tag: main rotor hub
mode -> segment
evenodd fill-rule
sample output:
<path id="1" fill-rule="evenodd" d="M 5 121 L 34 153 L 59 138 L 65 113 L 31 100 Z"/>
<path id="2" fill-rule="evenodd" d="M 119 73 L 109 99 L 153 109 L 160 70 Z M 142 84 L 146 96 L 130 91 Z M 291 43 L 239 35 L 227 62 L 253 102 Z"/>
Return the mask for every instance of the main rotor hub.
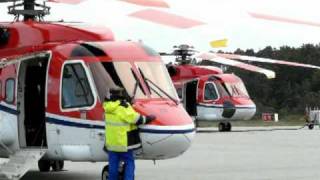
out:
<path id="1" fill-rule="evenodd" d="M 193 60 L 192 56 L 194 55 L 196 51 L 195 51 L 193 46 L 185 45 L 187 44 L 181 44 L 183 45 L 175 46 L 174 47 L 173 55 L 177 56 L 176 57 L 176 62 L 183 64 L 187 64 L 191 63 L 192 59 Z"/>
<path id="2" fill-rule="evenodd" d="M 13 5 L 9 6 L 8 9 L 8 13 L 13 15 L 15 16 L 15 20 L 19 20 L 20 16 L 24 16 L 24 20 L 32 19 L 43 20 L 44 16 L 49 15 L 50 13 L 50 7 L 46 6 L 46 2 L 44 0 L 43 4 L 36 3 L 34 0 L 29 0 L 19 1 L 13 0 Z"/>

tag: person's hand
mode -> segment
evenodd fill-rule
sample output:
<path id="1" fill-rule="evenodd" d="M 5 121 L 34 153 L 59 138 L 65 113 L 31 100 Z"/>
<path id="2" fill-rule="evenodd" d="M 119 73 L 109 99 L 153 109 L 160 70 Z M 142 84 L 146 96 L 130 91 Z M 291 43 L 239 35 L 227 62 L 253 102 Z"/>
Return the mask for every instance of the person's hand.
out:
<path id="1" fill-rule="evenodd" d="M 156 119 L 156 116 L 154 115 L 147 115 L 146 118 L 146 124 L 150 123 L 151 122 Z"/>

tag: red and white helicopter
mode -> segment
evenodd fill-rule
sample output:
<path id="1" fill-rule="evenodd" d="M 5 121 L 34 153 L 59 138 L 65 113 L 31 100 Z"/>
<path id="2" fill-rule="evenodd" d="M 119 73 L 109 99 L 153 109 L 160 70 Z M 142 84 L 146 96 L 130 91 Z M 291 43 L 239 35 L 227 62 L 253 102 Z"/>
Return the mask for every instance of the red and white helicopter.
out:
<path id="1" fill-rule="evenodd" d="M 104 142 L 104 112 L 102 106 L 102 101 L 108 94 L 108 89 L 116 86 L 125 88 L 135 109 L 143 115 L 152 114 L 157 117 L 154 122 L 140 127 L 143 150 L 136 153 L 138 158 L 153 160 L 173 158 L 180 155 L 190 147 L 195 131 L 194 123 L 178 100 L 178 97 L 167 70 L 158 53 L 144 44 L 127 41 L 115 41 L 112 31 L 106 28 L 77 23 L 47 22 L 43 21 L 43 17 L 48 14 L 50 8 L 43 4 L 38 4 L 33 0 L 24 0 L 9 7 L 9 13 L 16 16 L 15 22 L 0 22 L 0 158 L 9 158 L 9 161 L 0 167 L 0 179 L 19 179 L 25 174 L 34 162 L 38 162 L 40 171 L 61 170 L 65 160 L 74 161 L 107 161 L 108 157 L 103 150 Z M 128 2 L 154 6 L 164 6 L 159 0 L 152 4 L 128 0 Z M 103 170 L 103 175 L 107 176 L 106 166 Z"/>
<path id="2" fill-rule="evenodd" d="M 175 50 L 171 53 L 159 53 L 164 56 L 175 56 L 175 64 L 170 64 L 166 66 L 173 81 L 179 97 L 182 101 L 185 108 L 190 115 L 194 117 L 195 120 L 210 121 L 216 121 L 220 122 L 218 126 L 219 131 L 230 131 L 232 127 L 230 121 L 241 120 L 249 120 L 255 115 L 256 109 L 256 105 L 250 97 L 242 80 L 234 74 L 224 73 L 222 69 L 212 66 L 199 65 L 199 61 L 206 61 L 218 63 L 223 65 L 232 66 L 246 70 L 263 74 L 268 78 L 274 78 L 275 74 L 273 71 L 249 64 L 233 60 L 232 59 L 257 62 L 270 63 L 309 68 L 320 69 L 320 67 L 312 65 L 297 63 L 286 61 L 248 56 L 243 56 L 234 54 L 208 53 L 196 53 L 192 46 L 184 45 L 175 46 Z"/>

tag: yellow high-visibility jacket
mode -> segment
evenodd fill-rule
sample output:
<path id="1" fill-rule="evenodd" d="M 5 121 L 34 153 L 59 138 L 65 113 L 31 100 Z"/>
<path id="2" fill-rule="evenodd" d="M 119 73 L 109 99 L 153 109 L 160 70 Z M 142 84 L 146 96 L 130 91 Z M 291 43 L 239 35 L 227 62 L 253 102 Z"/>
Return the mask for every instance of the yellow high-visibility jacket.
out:
<path id="1" fill-rule="evenodd" d="M 126 152 L 130 149 L 140 148 L 141 144 L 137 125 L 138 121 L 142 122 L 145 118 L 135 111 L 128 102 L 124 107 L 121 102 L 122 101 L 116 100 L 118 101 L 107 101 L 103 103 L 103 107 L 105 112 L 105 126 L 106 124 L 105 133 L 105 141 L 107 150 L 115 152 Z"/>

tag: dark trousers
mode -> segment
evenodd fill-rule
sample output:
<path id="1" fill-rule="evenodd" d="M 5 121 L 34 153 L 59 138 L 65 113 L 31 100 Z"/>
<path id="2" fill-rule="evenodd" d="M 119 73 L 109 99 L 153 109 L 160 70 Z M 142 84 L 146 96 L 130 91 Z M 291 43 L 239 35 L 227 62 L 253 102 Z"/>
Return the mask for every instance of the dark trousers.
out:
<path id="1" fill-rule="evenodd" d="M 133 152 L 134 151 L 130 150 L 127 152 L 116 152 L 108 151 L 109 161 L 109 180 L 119 180 L 119 174 L 118 170 L 120 162 L 121 161 L 123 161 L 125 165 L 124 166 L 125 170 L 124 168 L 125 173 L 124 176 L 124 180 L 134 180 L 134 176 L 135 164 L 134 159 Z"/>

